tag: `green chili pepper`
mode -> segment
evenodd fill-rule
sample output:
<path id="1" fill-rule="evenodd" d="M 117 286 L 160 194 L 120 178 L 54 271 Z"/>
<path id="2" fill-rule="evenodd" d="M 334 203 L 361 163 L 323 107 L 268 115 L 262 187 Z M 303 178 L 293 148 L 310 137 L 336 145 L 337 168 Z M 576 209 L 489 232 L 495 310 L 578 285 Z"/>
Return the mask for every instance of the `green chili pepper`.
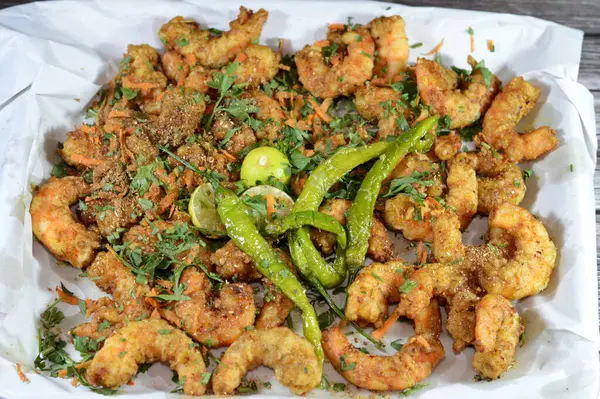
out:
<path id="1" fill-rule="evenodd" d="M 290 252 L 297 262 L 297 269 L 305 278 L 321 295 L 337 316 L 344 320 L 346 320 L 345 314 L 333 301 L 330 295 L 317 278 L 313 275 L 312 271 L 308 268 L 309 262 L 302 250 L 302 248 L 296 239 L 291 238 L 289 241 L 289 246 Z M 381 351 L 385 352 L 385 346 L 382 342 L 375 339 L 368 333 L 360 327 L 355 322 L 349 322 L 349 324 L 368 340 L 376 346 Z"/>
<path id="2" fill-rule="evenodd" d="M 311 226 L 323 231 L 327 231 L 336 235 L 337 246 L 345 249 L 347 244 L 347 238 L 346 231 L 342 224 L 333 217 L 317 211 L 302 211 L 298 212 L 294 212 L 287 216 L 272 223 L 267 224 L 265 231 L 268 235 L 276 237 L 282 235 L 289 230 L 296 229 L 306 226 Z"/>
<path id="3" fill-rule="evenodd" d="M 325 358 L 321 344 L 321 332 L 319 328 L 316 314 L 306 295 L 303 287 L 281 260 L 262 236 L 245 210 L 245 206 L 240 199 L 234 192 L 219 185 L 215 186 L 215 197 L 217 205 L 217 212 L 226 229 L 228 235 L 239 248 L 251 257 L 257 270 L 278 287 L 303 313 L 303 327 L 304 335 L 312 344 L 321 366 Z"/>
<path id="4" fill-rule="evenodd" d="M 401 159 L 410 149 L 421 144 L 421 138 L 437 124 L 438 117 L 431 116 L 422 121 L 392 142 L 390 146 L 366 175 L 350 208 L 347 213 L 347 225 L 349 236 L 349 244 L 346 253 L 346 257 L 351 278 L 363 267 L 368 245 L 374 208 L 383 180 L 388 177 Z"/>
<path id="5" fill-rule="evenodd" d="M 362 147 L 342 149 L 319 165 L 310 175 L 302 191 L 293 208 L 293 212 L 308 211 L 317 211 L 326 194 L 333 185 L 347 173 L 359 165 L 368 161 L 382 154 L 391 144 L 390 142 L 380 142 Z M 337 255 L 333 265 L 329 265 L 322 257 L 311 241 L 308 228 L 302 227 L 289 234 L 289 240 L 294 240 L 303 253 L 308 263 L 307 267 L 311 270 L 313 275 L 324 287 L 329 288 L 337 286 L 345 279 L 346 274 L 345 255 L 340 253 Z M 291 252 L 296 266 L 298 268 L 298 261 Z"/>

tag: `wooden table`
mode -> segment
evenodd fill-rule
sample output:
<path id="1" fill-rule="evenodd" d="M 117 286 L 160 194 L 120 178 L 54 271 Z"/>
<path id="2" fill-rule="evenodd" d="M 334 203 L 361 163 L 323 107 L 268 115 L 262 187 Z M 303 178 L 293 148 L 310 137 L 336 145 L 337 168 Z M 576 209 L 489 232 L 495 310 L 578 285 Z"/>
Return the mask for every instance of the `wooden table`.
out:
<path id="1" fill-rule="evenodd" d="M 538 17 L 585 31 L 579 75 L 579 81 L 593 93 L 594 97 L 596 117 L 596 124 L 600 127 L 600 0 L 489 0 L 485 1 L 463 0 L 409 0 L 399 1 L 389 0 L 393 2 L 414 6 L 423 6 L 456 8 L 495 12 L 511 13 Z M 597 226 L 600 222 L 600 174 L 597 166 L 594 182 L 596 201 L 596 209 L 595 213 L 597 229 L 596 238 L 598 244 L 600 244 L 600 230 Z M 0 9 L 11 6 L 30 2 L 26 0 L 0 0 Z M 597 254 L 597 265 L 600 272 L 600 258 Z"/>

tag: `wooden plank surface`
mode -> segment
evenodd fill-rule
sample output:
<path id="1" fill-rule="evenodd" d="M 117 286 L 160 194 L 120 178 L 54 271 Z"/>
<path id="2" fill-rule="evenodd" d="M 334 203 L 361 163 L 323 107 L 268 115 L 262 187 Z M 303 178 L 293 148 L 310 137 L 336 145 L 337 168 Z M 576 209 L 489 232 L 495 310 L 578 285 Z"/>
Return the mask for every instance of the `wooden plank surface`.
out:
<path id="1" fill-rule="evenodd" d="M 431 7 L 443 7 L 528 15 L 556 22 L 564 25 L 583 30 L 585 32 L 579 76 L 579 82 L 592 91 L 594 97 L 597 126 L 600 126 L 600 0 L 489 0 L 485 1 L 465 0 L 409 0 L 397 1 L 393 2 L 414 6 Z M 596 201 L 596 207 L 597 243 L 600 247 L 600 205 L 600 168 L 597 167 L 594 182 Z M 30 2 L 22 0 L 0 0 L 0 9 L 11 6 Z M 600 271 L 600 256 L 597 256 L 597 265 Z M 600 283 L 600 273 L 597 279 Z"/>

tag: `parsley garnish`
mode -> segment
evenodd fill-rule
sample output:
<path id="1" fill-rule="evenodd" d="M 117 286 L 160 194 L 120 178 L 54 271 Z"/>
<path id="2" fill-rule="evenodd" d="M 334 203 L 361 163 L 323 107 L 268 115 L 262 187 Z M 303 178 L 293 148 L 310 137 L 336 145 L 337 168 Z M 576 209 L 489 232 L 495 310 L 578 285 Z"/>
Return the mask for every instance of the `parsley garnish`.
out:
<path id="1" fill-rule="evenodd" d="M 408 293 L 412 291 L 418 284 L 417 282 L 409 279 L 406 279 L 404 283 L 399 288 L 399 292 L 404 293 Z"/>
<path id="2" fill-rule="evenodd" d="M 348 371 L 353 370 L 356 366 L 356 362 L 346 363 L 346 355 L 340 357 L 340 367 L 341 371 Z"/>

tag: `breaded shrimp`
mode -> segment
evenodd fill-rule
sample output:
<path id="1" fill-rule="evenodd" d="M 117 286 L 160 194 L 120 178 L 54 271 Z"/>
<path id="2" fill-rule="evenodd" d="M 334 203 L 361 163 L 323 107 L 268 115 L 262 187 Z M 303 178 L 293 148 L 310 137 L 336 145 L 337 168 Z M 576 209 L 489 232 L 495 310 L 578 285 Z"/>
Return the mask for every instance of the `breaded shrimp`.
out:
<path id="1" fill-rule="evenodd" d="M 277 380 L 297 395 L 305 395 L 320 384 L 322 371 L 312 346 L 306 339 L 297 335 L 289 329 L 284 327 L 277 327 L 272 329 L 247 331 L 226 350 L 217 367 L 212 379 L 212 386 L 216 395 L 231 395 L 240 384 L 243 377 L 250 371 L 261 365 L 266 366 L 273 369 Z"/>
<path id="2" fill-rule="evenodd" d="M 255 323 L 256 328 L 268 329 L 280 326 L 284 323 L 292 310 L 296 305 L 286 296 L 272 283 L 264 278 L 263 287 L 264 285 L 264 303 L 258 316 Z"/>
<path id="3" fill-rule="evenodd" d="M 207 346 L 214 347 L 226 346 L 230 345 L 238 339 L 248 326 L 253 326 L 255 319 L 255 307 L 252 287 L 243 283 L 226 284 L 221 290 L 216 298 L 211 300 L 212 294 L 209 280 L 204 273 L 199 271 L 192 267 L 187 267 L 181 275 L 180 283 L 187 287 L 183 294 L 191 298 L 190 300 L 178 301 L 174 306 L 174 311 L 178 320 L 171 320 L 179 324 L 195 340 Z M 172 319 L 165 313 L 160 313 L 167 319 Z"/>
<path id="4" fill-rule="evenodd" d="M 476 317 L 475 308 L 481 297 L 484 294 L 480 288 L 474 287 L 463 287 L 452 296 L 446 306 L 448 317 L 446 323 L 446 328 L 448 332 L 453 338 L 453 351 L 458 354 L 467 346 L 473 344 L 475 340 L 475 327 Z"/>
<path id="5" fill-rule="evenodd" d="M 514 363 L 515 353 L 521 335 L 524 330 L 520 322 L 520 317 L 509 301 L 500 295 L 488 294 L 482 298 L 476 307 L 475 345 L 476 349 L 472 362 L 473 366 L 480 376 L 489 379 L 496 379 Z"/>
<path id="6" fill-rule="evenodd" d="M 193 94 L 193 90 L 179 89 L 172 88 L 166 91 L 162 101 L 160 113 L 157 119 L 145 125 L 145 130 L 148 136 L 153 143 L 167 146 L 178 147 L 185 143 L 186 139 L 194 133 L 199 124 L 206 105 L 204 101 L 197 101 Z"/>
<path id="7" fill-rule="evenodd" d="M 433 230 L 434 239 L 433 242 L 433 253 L 437 261 L 441 263 L 451 263 L 461 261 L 465 255 L 465 248 L 462 242 L 462 237 L 459 220 L 456 214 L 450 211 L 444 211 L 434 213 Z"/>
<path id="8" fill-rule="evenodd" d="M 155 49 L 146 44 L 138 45 L 134 45 L 130 44 L 125 58 L 121 66 L 121 81 L 123 87 L 132 90 L 136 92 L 135 100 L 140 102 L 140 108 L 148 114 L 160 114 L 160 103 L 159 96 L 163 93 L 167 86 L 167 78 L 158 68 L 160 57 Z"/>
<path id="9" fill-rule="evenodd" d="M 380 262 L 384 262 L 390 259 L 393 253 L 393 244 L 383 223 L 375 216 L 373 216 L 367 254 L 374 260 Z M 346 211 L 350 208 L 351 202 L 343 199 L 327 200 L 319 209 L 320 212 L 334 217 L 342 224 L 346 224 Z M 334 251 L 336 240 L 334 234 L 313 229 L 311 232 L 311 238 L 315 244 L 324 254 L 329 255 Z"/>
<path id="10" fill-rule="evenodd" d="M 82 268 L 90 264 L 93 259 L 96 250 L 100 248 L 101 238 L 97 232 L 87 230 L 85 226 L 75 220 L 69 207 L 78 201 L 80 197 L 91 194 L 91 187 L 80 177 L 64 177 L 62 178 L 52 178 L 38 189 L 33 195 L 30 210 L 32 229 L 34 234 L 57 259 L 68 262 L 75 267 Z"/>
<path id="11" fill-rule="evenodd" d="M 470 153 L 475 162 L 475 168 L 478 175 L 477 179 L 478 193 L 478 212 L 484 214 L 489 214 L 493 209 L 506 202 L 516 205 L 520 204 L 526 193 L 526 185 L 521 171 L 517 164 L 506 159 L 498 154 L 493 152 L 483 146 L 477 154 Z"/>
<path id="12" fill-rule="evenodd" d="M 520 120 L 532 110 L 540 95 L 540 90 L 520 77 L 515 77 L 507 84 L 493 101 L 483 120 L 483 128 L 482 133 L 486 141 L 493 147 L 504 152 L 507 158 L 515 162 L 520 162 L 524 160 L 534 160 L 558 146 L 558 141 L 552 128 L 544 126 L 528 132 L 520 134 L 514 130 Z"/>
<path id="13" fill-rule="evenodd" d="M 86 376 L 91 384 L 108 388 L 117 388 L 131 380 L 136 374 L 140 365 L 145 363 L 164 362 L 177 373 L 183 384 L 183 391 L 188 395 L 198 396 L 204 394 L 206 387 L 202 382 L 206 370 L 202 354 L 195 348 L 192 340 L 183 332 L 161 319 L 151 319 L 139 321 L 132 321 L 113 336 L 107 339 L 102 349 L 98 351 L 87 369 Z"/>
<path id="14" fill-rule="evenodd" d="M 388 303 L 398 302 L 400 298 L 400 293 L 398 288 L 404 284 L 406 275 L 410 275 L 413 271 L 413 267 L 408 265 L 404 265 L 402 261 L 391 261 L 386 263 L 373 263 L 363 268 L 349 287 L 347 291 L 347 300 L 345 312 L 347 320 L 368 324 L 372 324 L 378 328 L 382 326 L 384 320 L 388 314 Z"/>
<path id="15" fill-rule="evenodd" d="M 111 252 L 99 252 L 93 262 L 86 270 L 89 278 L 103 291 L 111 295 L 117 304 L 137 306 L 139 315 L 150 315 L 152 308 L 145 300 L 145 295 L 150 291 L 150 287 L 146 284 L 141 284 L 137 282 L 134 274 Z"/>
<path id="16" fill-rule="evenodd" d="M 220 146 L 227 150 L 229 153 L 237 155 L 248 146 L 256 143 L 256 138 L 252 128 L 248 125 L 234 119 L 224 112 L 219 112 L 216 116 L 210 130 L 210 137 L 216 145 Z M 224 141 L 226 137 L 229 137 L 227 141 Z M 234 131 L 233 135 L 229 132 Z"/>
<path id="17" fill-rule="evenodd" d="M 477 211 L 478 201 L 478 189 L 474 161 L 465 153 L 459 153 L 449 162 L 447 182 L 448 192 L 445 198 L 446 203 L 457 215 L 459 219 L 461 229 L 464 230 L 469 224 Z"/>
<path id="18" fill-rule="evenodd" d="M 414 318 L 416 334 L 393 356 L 380 356 L 365 354 L 350 344 L 341 324 L 323 331 L 323 348 L 328 359 L 338 372 L 347 380 L 358 387 L 375 391 L 402 390 L 411 387 L 431 374 L 436 365 L 444 358 L 445 354 L 444 348 L 439 340 L 441 329 L 441 315 L 437 301 L 433 300 L 427 307 L 416 314 Z"/>
<path id="19" fill-rule="evenodd" d="M 408 41 L 405 30 L 405 23 L 402 17 L 398 15 L 387 17 L 380 17 L 371 21 L 368 26 L 375 43 L 378 54 L 375 60 L 375 66 L 373 71 L 373 75 L 387 82 L 405 70 L 409 54 L 409 48 Z"/>
<path id="20" fill-rule="evenodd" d="M 220 68 L 234 59 L 236 55 L 244 51 L 254 41 L 259 39 L 263 26 L 267 19 L 268 13 L 263 8 L 255 13 L 242 6 L 236 20 L 230 22 L 230 30 L 214 37 L 209 31 L 200 30 L 198 24 L 191 20 L 187 20 L 179 16 L 172 19 L 160 28 L 159 37 L 168 49 L 175 51 L 184 56 L 194 56 L 198 63 L 205 67 L 212 68 Z"/>
<path id="21" fill-rule="evenodd" d="M 295 306 L 292 301 L 288 298 L 272 283 L 261 275 L 253 264 L 251 258 L 237 247 L 232 241 L 228 241 L 224 246 L 220 248 L 211 255 L 210 260 L 216 267 L 216 272 L 221 275 L 224 279 L 236 281 L 243 281 L 248 282 L 262 280 L 264 289 L 264 303 L 255 324 L 256 328 L 271 328 L 281 325 Z M 278 249 L 281 258 L 291 271 L 296 275 L 296 271 L 288 254 Z"/>
<path id="22" fill-rule="evenodd" d="M 442 171 L 439 163 L 434 162 L 427 154 L 413 152 L 406 155 L 393 170 L 390 176 L 391 179 L 410 176 L 415 173 L 422 174 L 421 180 L 427 181 L 427 184 L 413 184 L 413 187 L 420 193 L 425 193 L 431 197 L 441 197 L 446 187 L 444 180 Z"/>
<path id="23" fill-rule="evenodd" d="M 469 80 L 461 84 L 459 77 L 455 72 L 435 62 L 422 58 L 418 58 L 415 71 L 419 93 L 425 104 L 431 106 L 436 114 L 442 116 L 449 116 L 451 120 L 450 127 L 452 129 L 469 126 L 477 120 L 487 111 L 500 85 L 500 81 L 492 74 L 489 88 L 486 83 L 480 68 L 474 69 L 469 76 Z M 473 69 L 478 63 L 469 55 L 468 61 Z"/>
<path id="24" fill-rule="evenodd" d="M 546 288 L 555 265 L 557 252 L 556 248 L 543 224 L 525 209 L 508 203 L 504 203 L 492 211 L 489 216 L 490 240 L 487 251 L 487 256 L 481 256 L 477 270 L 480 285 L 490 294 L 499 294 L 510 300 L 517 300 L 538 293 Z"/>
<path id="25" fill-rule="evenodd" d="M 258 112 L 254 115 L 257 119 L 263 122 L 263 126 L 259 127 L 255 132 L 257 139 L 265 139 L 272 141 L 276 140 L 282 127 L 282 122 L 286 119 L 286 115 L 282 109 L 280 103 L 273 98 L 267 95 L 261 90 L 252 90 L 243 95 L 242 98 L 252 98 L 256 107 L 258 108 Z"/>
<path id="26" fill-rule="evenodd" d="M 437 201 L 424 201 L 423 204 L 419 204 L 412 198 L 408 195 L 400 194 L 385 201 L 385 206 L 384 217 L 386 225 L 391 229 L 401 231 L 406 239 L 420 241 L 432 242 L 434 238 L 431 220 L 431 214 L 442 207 Z"/>
<path id="27" fill-rule="evenodd" d="M 445 136 L 441 136 L 437 137 L 434 146 L 434 153 L 439 159 L 443 161 L 448 160 L 452 158 L 460 151 L 462 144 L 461 138 L 457 135 L 453 133 Z"/>
<path id="28" fill-rule="evenodd" d="M 388 87 L 379 87 L 368 83 L 361 86 L 356 90 L 355 97 L 355 103 L 357 110 L 362 117 L 368 120 L 378 120 L 378 127 L 377 138 L 381 140 L 389 136 L 395 136 L 402 132 L 398 126 L 398 119 L 403 118 L 406 122 L 406 119 L 411 117 L 411 110 L 405 102 L 401 98 L 402 93 L 394 90 Z"/>
<path id="29" fill-rule="evenodd" d="M 75 167 L 80 170 L 87 168 L 96 168 L 106 162 L 106 155 L 109 151 L 109 147 L 104 145 L 102 139 L 105 133 L 99 128 L 82 125 L 80 128 L 68 133 L 67 138 L 63 144 L 63 148 L 58 151 L 64 161 L 68 164 Z"/>
<path id="30" fill-rule="evenodd" d="M 347 54 L 340 59 L 333 57 L 335 64 L 331 65 L 325 63 L 323 51 L 328 46 L 333 45 L 331 41 L 318 42 L 318 44 L 308 45 L 296 53 L 294 57 L 298 72 L 299 80 L 310 93 L 320 98 L 334 98 L 340 96 L 350 96 L 354 91 L 373 75 L 375 44 L 368 29 L 359 26 L 353 30 L 344 32 L 341 36 L 340 40 L 342 47 L 346 47 Z"/>
<path id="31" fill-rule="evenodd" d="M 225 245 L 218 249 L 210 256 L 210 260 L 215 267 L 215 271 L 224 279 L 236 281 L 254 281 L 260 279 L 262 276 L 254 266 L 250 257 L 236 246 L 234 242 L 230 240 Z"/>
<path id="32" fill-rule="evenodd" d="M 281 55 L 264 45 L 256 44 L 250 44 L 241 54 L 245 55 L 246 59 L 240 63 L 235 73 L 236 78 L 234 83 L 246 83 L 250 86 L 259 87 L 270 82 L 278 72 L 281 59 Z"/>

